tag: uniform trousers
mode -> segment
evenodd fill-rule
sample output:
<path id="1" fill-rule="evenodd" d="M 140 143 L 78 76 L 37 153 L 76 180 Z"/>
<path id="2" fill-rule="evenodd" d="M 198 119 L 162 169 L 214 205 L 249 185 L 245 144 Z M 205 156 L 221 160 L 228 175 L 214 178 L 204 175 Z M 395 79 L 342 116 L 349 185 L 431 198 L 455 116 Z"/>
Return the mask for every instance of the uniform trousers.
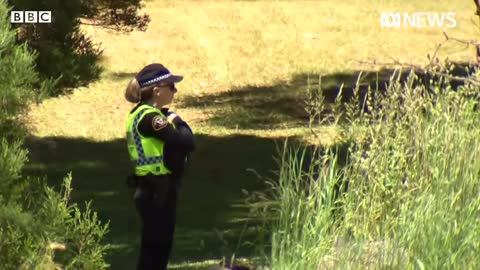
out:
<path id="1" fill-rule="evenodd" d="M 138 185 L 134 197 L 135 205 L 138 213 L 141 219 L 141 245 L 137 265 L 137 270 L 166 270 L 172 247 L 176 221 L 176 212 L 178 196 L 178 189 L 177 184 L 178 180 L 170 175 L 157 176 L 152 175 L 137 177 Z"/>

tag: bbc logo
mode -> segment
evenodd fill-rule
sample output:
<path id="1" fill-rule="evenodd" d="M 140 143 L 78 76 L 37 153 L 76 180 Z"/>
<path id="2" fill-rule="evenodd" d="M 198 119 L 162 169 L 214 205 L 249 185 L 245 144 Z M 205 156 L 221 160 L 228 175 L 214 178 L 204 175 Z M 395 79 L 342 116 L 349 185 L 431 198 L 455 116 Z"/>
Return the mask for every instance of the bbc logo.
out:
<path id="1" fill-rule="evenodd" d="M 13 23 L 51 23 L 51 11 L 11 11 L 10 22 Z"/>

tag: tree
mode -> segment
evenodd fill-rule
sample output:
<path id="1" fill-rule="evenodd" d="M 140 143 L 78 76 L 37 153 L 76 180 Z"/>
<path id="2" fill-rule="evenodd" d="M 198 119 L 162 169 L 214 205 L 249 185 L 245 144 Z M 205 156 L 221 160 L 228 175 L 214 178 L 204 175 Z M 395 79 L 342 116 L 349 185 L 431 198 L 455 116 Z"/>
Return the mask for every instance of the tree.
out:
<path id="1" fill-rule="evenodd" d="M 83 22 L 86 24 L 98 26 L 102 28 L 119 32 L 129 32 L 135 30 L 145 31 L 150 21 L 149 16 L 145 14 L 141 15 L 138 15 L 138 11 L 142 6 L 139 0 L 123 0 L 119 1 L 105 0 L 81 0 L 81 17 L 89 21 L 90 22 Z"/>
<path id="2" fill-rule="evenodd" d="M 36 67 L 42 79 L 58 79 L 56 87 L 51 89 L 50 94 L 55 95 L 67 92 L 73 88 L 87 85 L 90 81 L 98 79 L 102 68 L 97 64 L 102 51 L 100 45 L 95 43 L 80 30 L 81 23 L 95 26 L 119 33 L 125 33 L 135 30 L 145 30 L 150 20 L 147 14 L 138 15 L 138 11 L 142 6 L 139 0 L 70 0 L 66 1 L 56 0 L 46 0 L 42 1 L 32 0 L 9 0 L 9 4 L 13 6 L 15 10 L 47 10 L 52 12 L 52 24 L 25 24 L 17 25 L 18 29 L 17 40 L 19 44 L 27 42 L 30 49 L 37 51 Z"/>
<path id="3" fill-rule="evenodd" d="M 34 64 L 36 54 L 30 53 L 27 44 L 16 44 L 16 32 L 11 29 L 8 17 L 8 10 L 4 0 L 0 0 L 0 73 L 0 151 L 0 268 L 5 270 L 16 269 L 52 269 L 57 262 L 74 269 L 104 269 L 108 266 L 104 261 L 103 256 L 110 246 L 99 243 L 108 229 L 108 225 L 102 224 L 87 203 L 83 212 L 74 204 L 69 203 L 71 177 L 67 176 L 64 181 L 63 188 L 60 194 L 47 186 L 44 180 L 32 178 L 21 174 L 27 158 L 27 150 L 23 148 L 23 128 L 21 116 L 28 104 L 44 91 L 45 82 L 41 81 Z M 56 256 L 54 249 L 60 247 L 66 250 Z M 39 85 L 43 87 L 38 89 L 34 86 Z"/>

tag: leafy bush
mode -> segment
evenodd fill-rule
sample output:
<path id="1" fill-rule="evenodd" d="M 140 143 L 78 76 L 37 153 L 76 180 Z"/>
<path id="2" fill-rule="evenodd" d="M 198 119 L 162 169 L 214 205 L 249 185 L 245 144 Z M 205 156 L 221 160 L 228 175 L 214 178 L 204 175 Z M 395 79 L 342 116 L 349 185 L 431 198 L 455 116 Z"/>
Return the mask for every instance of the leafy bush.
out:
<path id="1" fill-rule="evenodd" d="M 0 155 L 0 269 L 53 269 L 59 263 L 69 269 L 104 269 L 108 266 L 102 258 L 110 246 L 99 243 L 108 229 L 108 224 L 102 224 L 87 203 L 83 212 L 74 204 L 69 204 L 71 179 L 69 175 L 64 181 L 63 191 L 59 193 L 48 187 L 42 179 L 35 179 L 24 176 L 21 172 L 27 158 L 27 150 L 23 149 L 24 130 L 22 117 L 28 104 L 43 94 L 45 88 L 52 81 L 41 81 L 34 67 L 35 55 L 30 54 L 25 44 L 15 45 L 15 32 L 10 29 L 7 6 L 4 1 L 0 0 L 0 67 L 2 74 L 0 78 Z M 34 87 L 35 84 L 42 85 L 40 89 Z M 57 249 L 65 250 L 56 254 Z"/>

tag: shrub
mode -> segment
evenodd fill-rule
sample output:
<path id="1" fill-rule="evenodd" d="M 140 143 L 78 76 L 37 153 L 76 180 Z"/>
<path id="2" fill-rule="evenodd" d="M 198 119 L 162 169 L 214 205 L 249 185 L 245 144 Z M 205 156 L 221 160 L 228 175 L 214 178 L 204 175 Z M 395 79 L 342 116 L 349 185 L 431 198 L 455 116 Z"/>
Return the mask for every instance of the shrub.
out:
<path id="1" fill-rule="evenodd" d="M 356 104 L 345 112 L 349 121 L 345 131 L 346 136 L 354 142 L 349 147 L 347 164 L 343 167 L 338 166 L 338 158 L 333 150 L 323 154 L 319 151 L 312 157 L 307 170 L 299 169 L 306 158 L 303 150 L 286 147 L 281 159 L 278 181 L 272 182 L 273 190 L 254 205 L 261 217 L 269 216 L 261 213 L 267 210 L 274 219 L 264 221 L 272 238 L 266 258 L 273 269 L 425 269 L 475 269 L 480 267 L 478 233 L 480 229 L 480 146 L 479 135 L 480 113 L 477 109 L 478 99 L 474 97 L 478 90 L 477 85 L 467 84 L 456 91 L 433 82 L 428 89 L 419 84 L 415 86 L 415 75 L 411 74 L 407 81 L 401 82 L 393 77 L 384 95 L 379 95 L 373 100 L 370 92 L 367 101 L 370 108 L 376 108 L 368 113 L 354 109 L 363 107 Z M 339 186 L 347 185 L 349 191 L 339 194 Z"/>
<path id="2" fill-rule="evenodd" d="M 103 259 L 105 252 L 109 249 L 109 245 L 105 245 L 100 242 L 108 229 L 108 224 L 102 224 L 87 203 L 83 212 L 74 204 L 69 204 L 70 186 L 71 179 L 69 175 L 64 181 L 63 191 L 59 194 L 46 185 L 44 180 L 30 178 L 22 175 L 22 169 L 27 159 L 27 152 L 22 145 L 25 132 L 22 124 L 23 120 L 22 116 L 28 104 L 43 94 L 45 87 L 52 82 L 41 81 L 34 67 L 35 56 L 29 52 L 25 44 L 15 45 L 15 32 L 10 29 L 7 6 L 4 1 L 0 0 L 0 67 L 2 74 L 0 78 L 0 155 L 0 269 L 53 269 L 58 262 L 70 269 L 104 269 L 108 266 Z M 57 255 L 54 250 L 65 245 L 66 249 Z M 35 84 L 43 86 L 39 89 L 35 88 Z"/>

